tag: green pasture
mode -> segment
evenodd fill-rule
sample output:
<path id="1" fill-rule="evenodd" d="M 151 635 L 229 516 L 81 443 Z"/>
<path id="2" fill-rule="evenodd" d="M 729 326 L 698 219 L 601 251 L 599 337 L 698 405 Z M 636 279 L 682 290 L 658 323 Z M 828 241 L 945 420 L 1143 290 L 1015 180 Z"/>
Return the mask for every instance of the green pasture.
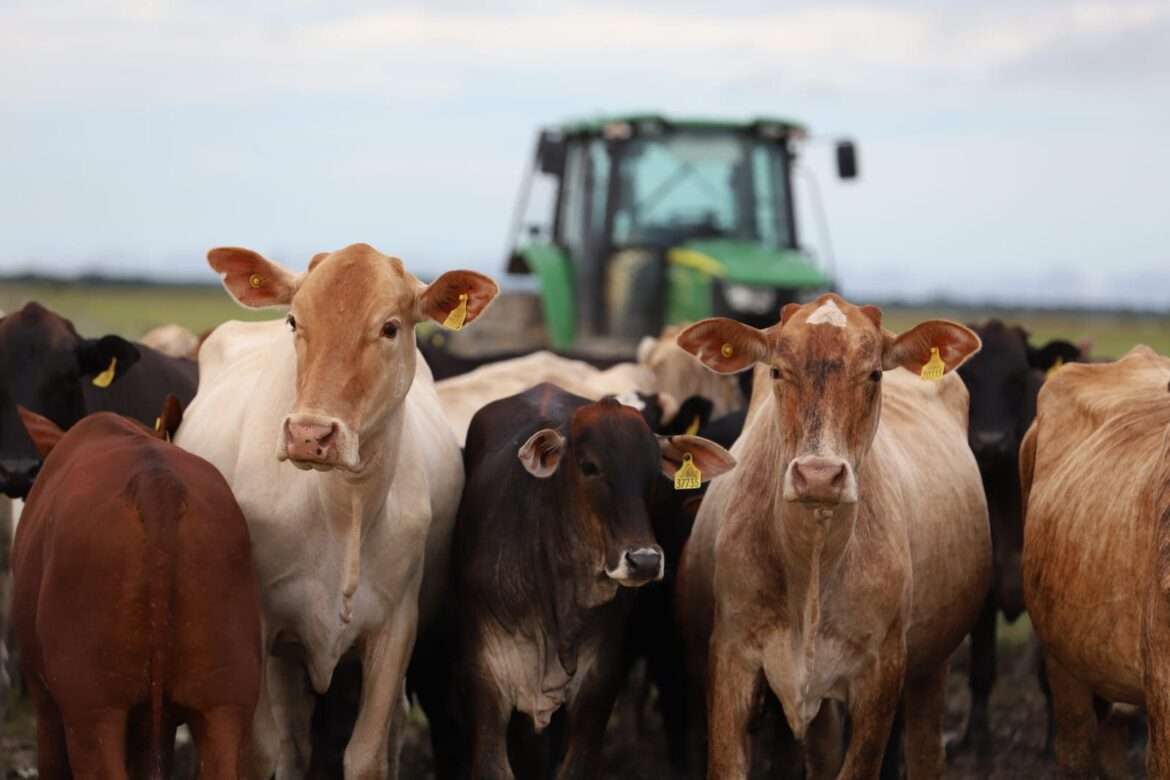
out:
<path id="1" fill-rule="evenodd" d="M 235 304 L 219 285 L 88 285 L 76 283 L 0 283 L 0 310 L 13 311 L 32 299 L 72 319 L 80 332 L 88 336 L 114 332 L 134 339 L 157 325 L 172 323 L 182 324 L 198 334 L 228 319 L 258 320 L 281 315 L 274 311 L 249 311 Z M 972 307 L 957 308 L 885 306 L 885 324 L 897 332 L 926 318 L 943 317 L 966 323 L 980 322 L 992 316 L 1027 327 L 1038 344 L 1055 337 L 1090 342 L 1095 357 L 1118 357 L 1137 343 L 1145 343 L 1164 355 L 1170 355 L 1170 316 L 1145 313 L 1123 313 L 1092 311 L 1006 310 L 991 312 Z"/>

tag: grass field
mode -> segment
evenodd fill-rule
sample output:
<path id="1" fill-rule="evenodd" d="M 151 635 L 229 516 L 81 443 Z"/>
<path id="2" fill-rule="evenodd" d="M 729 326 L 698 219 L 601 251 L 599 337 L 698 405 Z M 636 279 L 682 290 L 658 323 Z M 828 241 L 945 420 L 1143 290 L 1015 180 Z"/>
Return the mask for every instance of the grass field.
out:
<path id="1" fill-rule="evenodd" d="M 219 285 L 96 286 L 66 283 L 13 284 L 0 282 L 0 310 L 12 311 L 33 299 L 73 320 L 81 334 L 93 336 L 111 332 L 136 339 L 152 327 L 176 322 L 200 333 L 228 319 L 257 320 L 281 315 L 273 311 L 249 311 L 235 304 Z M 1170 355 L 1170 317 L 1163 315 L 1084 311 L 995 311 L 994 315 L 1007 322 L 1023 324 L 1033 335 L 1033 341 L 1040 344 L 1054 337 L 1091 342 L 1093 356 L 1118 357 L 1136 344 L 1145 343 L 1160 353 Z M 922 320 L 940 316 L 962 322 L 982 322 L 990 313 L 974 308 L 912 308 L 884 306 L 886 326 L 898 332 Z"/>

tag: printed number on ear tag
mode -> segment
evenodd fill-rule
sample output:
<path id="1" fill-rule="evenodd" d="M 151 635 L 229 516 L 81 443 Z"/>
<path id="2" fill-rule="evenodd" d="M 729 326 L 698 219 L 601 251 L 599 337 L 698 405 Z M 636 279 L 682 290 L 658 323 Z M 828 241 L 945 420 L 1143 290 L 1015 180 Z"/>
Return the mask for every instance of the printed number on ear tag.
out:
<path id="1" fill-rule="evenodd" d="M 674 486 L 676 490 L 698 489 L 702 485 L 702 477 L 700 469 L 694 464 L 692 453 L 684 453 L 683 463 L 678 469 L 674 477 Z"/>
<path id="2" fill-rule="evenodd" d="M 946 366 L 940 355 L 938 347 L 932 347 L 930 357 L 928 361 L 923 365 L 920 374 L 921 378 L 931 381 L 937 381 L 941 379 L 945 372 Z"/>
<path id="3" fill-rule="evenodd" d="M 449 329 L 457 331 L 463 328 L 466 320 L 468 295 L 467 293 L 460 293 L 458 298 L 460 303 L 450 312 L 443 323 L 443 326 Z"/>
<path id="4" fill-rule="evenodd" d="M 92 381 L 92 384 L 100 388 L 107 388 L 112 382 L 116 373 L 116 357 L 112 357 L 108 368 L 95 376 Z"/>

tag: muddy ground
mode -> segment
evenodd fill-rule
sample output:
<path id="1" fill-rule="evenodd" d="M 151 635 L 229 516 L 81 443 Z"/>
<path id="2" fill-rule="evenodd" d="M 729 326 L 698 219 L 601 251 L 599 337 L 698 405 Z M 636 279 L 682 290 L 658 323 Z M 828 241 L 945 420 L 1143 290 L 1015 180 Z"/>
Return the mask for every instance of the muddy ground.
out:
<path id="1" fill-rule="evenodd" d="M 992 724 L 994 732 L 994 754 L 982 768 L 974 755 L 963 755 L 949 765 L 946 777 L 960 780 L 1040 779 L 1058 776 L 1053 763 L 1042 755 L 1045 731 L 1044 703 L 1033 672 L 1033 651 L 1024 631 L 1000 641 L 1000 677 L 992 699 Z M 626 691 L 611 721 L 605 748 L 605 777 L 617 780 L 660 780 L 671 775 L 656 714 L 646 719 L 647 733 L 640 736 L 634 724 L 632 692 Z M 26 707 L 19 707 L 0 728 L 0 778 L 35 778 L 35 745 L 32 718 Z M 427 780 L 432 777 L 429 743 L 422 720 L 415 718 L 403 754 L 402 779 L 407 780 Z M 953 661 L 948 691 L 947 729 L 959 729 L 967 708 L 966 649 L 961 648 Z M 1132 777 L 1143 777 L 1143 747 L 1138 736 L 1129 752 Z"/>

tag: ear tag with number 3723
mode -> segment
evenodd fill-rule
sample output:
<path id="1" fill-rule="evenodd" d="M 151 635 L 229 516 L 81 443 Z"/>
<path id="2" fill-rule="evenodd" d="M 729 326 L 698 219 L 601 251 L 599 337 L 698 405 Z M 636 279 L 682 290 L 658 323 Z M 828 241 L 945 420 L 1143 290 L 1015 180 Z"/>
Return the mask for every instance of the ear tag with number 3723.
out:
<path id="1" fill-rule="evenodd" d="M 702 485 L 702 477 L 700 469 L 694 464 L 692 454 L 688 452 L 684 454 L 683 463 L 677 470 L 674 476 L 674 486 L 676 490 L 698 489 Z"/>

